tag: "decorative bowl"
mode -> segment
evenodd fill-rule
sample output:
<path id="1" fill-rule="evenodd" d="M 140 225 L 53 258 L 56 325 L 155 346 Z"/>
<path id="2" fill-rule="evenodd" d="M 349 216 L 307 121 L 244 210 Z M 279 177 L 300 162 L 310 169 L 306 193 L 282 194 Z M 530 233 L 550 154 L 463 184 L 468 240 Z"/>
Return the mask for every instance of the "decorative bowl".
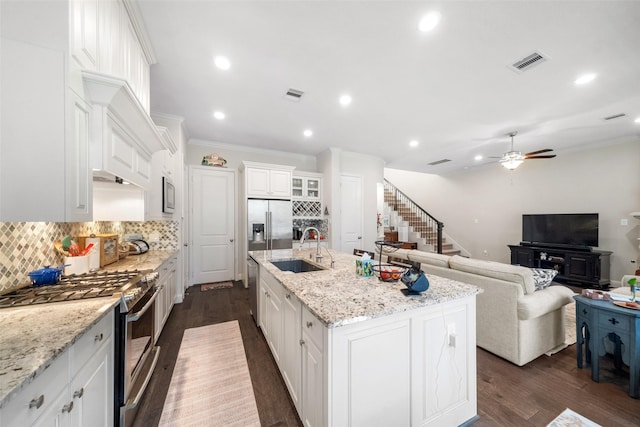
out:
<path id="1" fill-rule="evenodd" d="M 408 289 L 410 294 L 418 294 L 425 291 L 429 289 L 429 282 L 425 274 L 421 271 L 414 267 L 413 267 L 408 270 L 402 275 L 402 281 Z"/>

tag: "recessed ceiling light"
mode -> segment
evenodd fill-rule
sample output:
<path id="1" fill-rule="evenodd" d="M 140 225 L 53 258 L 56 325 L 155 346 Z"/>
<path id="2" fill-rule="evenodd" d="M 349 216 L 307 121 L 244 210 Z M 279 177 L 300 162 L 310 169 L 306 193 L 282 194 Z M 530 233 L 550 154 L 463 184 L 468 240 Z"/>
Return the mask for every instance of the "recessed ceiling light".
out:
<path id="1" fill-rule="evenodd" d="M 231 64 L 230 63 L 229 59 L 223 56 L 215 56 L 214 61 L 215 65 L 220 69 L 224 70 L 228 70 L 229 69 Z"/>
<path id="2" fill-rule="evenodd" d="M 225 113 L 224 113 L 220 111 L 215 111 L 213 115 L 216 119 L 221 120 L 225 118 L 226 117 Z"/>
<path id="3" fill-rule="evenodd" d="M 427 32 L 433 30 L 437 26 L 439 22 L 441 17 L 440 13 L 436 11 L 433 11 L 423 16 L 419 23 L 419 27 L 418 27 L 421 32 Z"/>
<path id="4" fill-rule="evenodd" d="M 479 161 L 483 159 L 483 156 L 481 155 L 476 155 L 474 158 L 474 160 Z"/>
<path id="5" fill-rule="evenodd" d="M 347 94 L 343 95 L 339 98 L 340 105 L 346 106 L 349 105 L 352 101 L 352 99 L 350 95 L 345 95 Z"/>
<path id="6" fill-rule="evenodd" d="M 313 131 L 309 129 L 305 130 L 304 129 L 303 135 L 306 137 L 311 137 L 313 135 Z"/>
<path id="7" fill-rule="evenodd" d="M 591 74 L 585 74 L 576 79 L 574 82 L 577 85 L 582 85 L 588 83 L 592 81 L 598 76 L 594 73 L 589 73 Z"/>
<path id="8" fill-rule="evenodd" d="M 413 147 L 417 147 L 419 145 L 419 141 L 415 140 L 411 140 L 409 143 L 410 146 Z"/>
<path id="9" fill-rule="evenodd" d="M 640 117 L 639 117 L 635 119 L 634 122 L 636 123 L 640 123 Z"/>

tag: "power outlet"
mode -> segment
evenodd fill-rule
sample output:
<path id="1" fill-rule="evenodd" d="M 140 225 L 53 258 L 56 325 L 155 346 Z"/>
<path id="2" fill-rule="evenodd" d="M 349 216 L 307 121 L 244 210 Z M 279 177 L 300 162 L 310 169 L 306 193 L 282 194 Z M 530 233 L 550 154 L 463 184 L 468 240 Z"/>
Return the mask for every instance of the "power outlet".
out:
<path id="1" fill-rule="evenodd" d="M 149 240 L 151 243 L 155 243 L 159 242 L 159 233 L 150 233 L 149 236 Z"/>
<path id="2" fill-rule="evenodd" d="M 628 219 L 624 218 L 620 220 L 620 225 L 623 226 L 628 226 Z"/>

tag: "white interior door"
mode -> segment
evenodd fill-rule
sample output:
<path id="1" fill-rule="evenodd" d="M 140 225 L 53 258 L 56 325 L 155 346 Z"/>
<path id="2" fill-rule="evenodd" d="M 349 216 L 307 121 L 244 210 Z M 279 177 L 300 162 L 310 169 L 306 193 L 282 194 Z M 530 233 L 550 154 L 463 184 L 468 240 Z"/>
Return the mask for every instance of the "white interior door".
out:
<path id="1" fill-rule="evenodd" d="M 193 244 L 191 252 L 192 284 L 211 283 L 234 279 L 234 246 L 235 242 L 234 231 L 235 206 L 234 201 L 234 172 L 226 170 L 204 169 L 193 167 L 191 171 L 191 217 Z"/>
<path id="2" fill-rule="evenodd" d="M 354 248 L 363 249 L 368 249 L 363 247 L 362 234 L 362 217 L 363 213 L 362 196 L 362 182 L 360 176 L 341 175 L 340 180 L 341 214 L 340 219 L 341 227 L 341 251 L 347 253 L 352 253 Z"/>

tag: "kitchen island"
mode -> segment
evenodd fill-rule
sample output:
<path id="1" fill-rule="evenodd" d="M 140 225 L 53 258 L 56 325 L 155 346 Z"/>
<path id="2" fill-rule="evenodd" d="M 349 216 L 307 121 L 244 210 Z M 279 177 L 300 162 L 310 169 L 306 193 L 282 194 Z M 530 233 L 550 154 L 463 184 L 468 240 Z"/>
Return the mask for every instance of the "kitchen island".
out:
<path id="1" fill-rule="evenodd" d="M 382 425 L 407 426 L 438 426 L 461 425 L 472 421 L 477 417 L 475 325 L 475 296 L 481 291 L 475 286 L 440 277 L 429 275 L 430 289 L 419 295 L 407 295 L 401 291 L 407 288 L 400 281 L 393 283 L 379 281 L 376 277 L 357 277 L 355 270 L 356 256 L 331 251 L 335 266 L 330 268 L 331 261 L 325 250 L 319 264 L 324 270 L 301 273 L 281 271 L 271 260 L 302 259 L 315 262 L 315 249 L 255 251 L 249 255 L 260 264 L 258 291 L 258 321 L 303 423 L 310 426 L 359 426 Z"/>

